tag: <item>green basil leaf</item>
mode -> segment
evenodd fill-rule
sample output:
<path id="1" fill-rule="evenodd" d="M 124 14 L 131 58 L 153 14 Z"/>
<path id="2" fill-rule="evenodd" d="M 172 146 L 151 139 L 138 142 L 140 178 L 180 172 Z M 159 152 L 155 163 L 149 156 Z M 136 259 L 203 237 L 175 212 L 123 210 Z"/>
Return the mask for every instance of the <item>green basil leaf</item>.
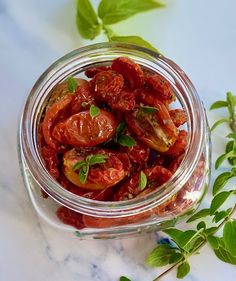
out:
<path id="1" fill-rule="evenodd" d="M 235 110 L 234 108 L 236 104 L 236 99 L 234 95 L 230 92 L 227 92 L 227 98 L 228 110 L 231 116 L 232 115 L 233 115 Z"/>
<path id="2" fill-rule="evenodd" d="M 170 259 L 176 252 L 176 250 L 171 247 L 169 246 L 171 245 L 163 244 L 162 244 L 153 249 L 149 255 L 148 256 L 146 261 L 149 266 L 154 267 L 159 267 L 164 266 L 168 264 Z"/>
<path id="3" fill-rule="evenodd" d="M 196 213 L 187 220 L 187 223 L 191 222 L 204 217 L 208 216 L 210 213 L 210 209 L 204 209 L 200 210 L 200 211 Z"/>
<path id="4" fill-rule="evenodd" d="M 119 135 L 118 142 L 119 144 L 123 146 L 131 147 L 135 145 L 136 145 L 136 141 L 130 136 L 126 135 L 121 135 L 120 137 Z"/>
<path id="5" fill-rule="evenodd" d="M 154 51 L 158 53 L 160 53 L 159 51 L 148 42 L 141 37 L 137 36 L 113 36 L 109 38 L 110 43 L 111 42 L 121 42 L 133 44 L 143 47 L 147 48 Z"/>
<path id="6" fill-rule="evenodd" d="M 101 25 L 98 20 L 98 18 L 94 10 L 92 5 L 89 0 L 77 0 L 77 8 L 76 21 L 78 29 L 82 37 L 86 39 L 93 39 L 98 35 L 100 34 L 101 30 Z"/>
<path id="7" fill-rule="evenodd" d="M 212 131 L 221 124 L 224 123 L 228 123 L 229 121 L 229 119 L 225 118 L 223 118 L 215 122 L 212 126 L 210 130 Z"/>
<path id="8" fill-rule="evenodd" d="M 144 172 L 142 171 L 141 170 L 139 177 L 139 189 L 141 190 L 145 189 L 145 188 L 147 184 L 147 178 Z"/>
<path id="9" fill-rule="evenodd" d="M 183 262 L 183 263 L 178 266 L 177 271 L 177 278 L 182 279 L 190 272 L 190 266 L 188 262 L 186 261 Z"/>
<path id="10" fill-rule="evenodd" d="M 102 164 L 106 162 L 107 156 L 103 154 L 93 154 L 95 155 L 90 155 L 86 157 L 86 162 L 87 162 L 89 166 L 97 164 Z"/>
<path id="11" fill-rule="evenodd" d="M 213 185 L 213 195 L 216 195 L 225 185 L 232 176 L 231 172 L 225 172 L 221 174 L 216 178 L 216 179 Z"/>
<path id="12" fill-rule="evenodd" d="M 212 201 L 210 207 L 210 215 L 213 215 L 221 206 L 227 199 L 230 196 L 231 192 L 225 191 L 224 191 L 220 193 L 215 196 Z"/>
<path id="13" fill-rule="evenodd" d="M 226 136 L 228 138 L 234 139 L 236 142 L 236 133 L 231 133 Z"/>
<path id="14" fill-rule="evenodd" d="M 226 146 L 226 153 L 230 153 L 229 152 L 234 150 L 235 142 L 233 141 L 229 141 Z M 235 164 L 236 166 L 236 157 L 230 157 L 226 160 L 228 160 L 229 164 L 234 166 Z"/>
<path id="15" fill-rule="evenodd" d="M 169 260 L 169 264 L 172 264 L 177 262 L 181 260 L 182 258 L 183 260 L 183 254 L 178 252 L 175 253 L 171 256 Z"/>
<path id="16" fill-rule="evenodd" d="M 82 160 L 80 161 L 79 161 L 71 168 L 75 171 L 76 170 L 80 170 L 78 169 L 82 168 L 83 165 L 86 165 L 86 162 Z"/>
<path id="17" fill-rule="evenodd" d="M 90 107 L 90 108 L 89 112 L 91 117 L 95 117 L 99 115 L 100 113 L 100 109 L 96 106 L 92 104 Z"/>
<path id="18" fill-rule="evenodd" d="M 209 228 L 204 231 L 205 235 L 209 236 L 210 235 L 214 234 L 217 230 L 217 227 L 211 227 Z"/>
<path id="19" fill-rule="evenodd" d="M 207 240 L 212 248 L 213 249 L 218 249 L 220 245 L 219 238 L 211 235 L 207 237 Z"/>
<path id="20" fill-rule="evenodd" d="M 223 240 L 227 250 L 230 254 L 231 255 L 236 258 L 236 220 L 230 220 L 224 225 L 223 234 Z"/>
<path id="21" fill-rule="evenodd" d="M 132 281 L 130 279 L 124 276 L 121 276 L 119 280 L 120 281 Z"/>
<path id="22" fill-rule="evenodd" d="M 201 229 L 197 231 L 193 230 L 190 230 L 184 231 L 180 237 L 180 245 L 185 251 L 189 252 L 191 251 L 194 244 L 196 240 L 200 237 L 199 235 L 202 231 L 203 233 L 203 229 Z"/>
<path id="23" fill-rule="evenodd" d="M 150 114 L 154 114 L 159 110 L 157 108 L 148 106 L 141 105 L 140 108 L 144 113 Z"/>
<path id="24" fill-rule="evenodd" d="M 162 231 L 169 235 L 174 242 L 179 246 L 180 246 L 181 242 L 181 236 L 183 233 L 184 232 L 180 230 L 175 228 L 168 228 L 170 229 L 165 229 Z"/>
<path id="25" fill-rule="evenodd" d="M 84 165 L 82 168 L 82 169 L 79 170 L 79 179 L 81 183 L 85 183 L 87 178 L 88 172 L 88 168 L 83 169 L 83 168 L 88 166 Z"/>
<path id="26" fill-rule="evenodd" d="M 233 151 L 231 151 L 218 157 L 215 163 L 215 169 L 218 169 L 221 164 L 227 159 L 231 157 L 235 156 Z"/>
<path id="27" fill-rule="evenodd" d="M 229 210 L 225 210 L 218 212 L 216 212 L 214 218 L 213 217 L 213 222 L 217 223 L 228 216 L 232 209 L 232 208 L 227 209 Z"/>
<path id="28" fill-rule="evenodd" d="M 151 0 L 118 0 L 120 1 L 114 0 L 102 0 L 99 5 L 98 10 L 98 14 L 101 19 L 102 19 L 103 23 L 103 24 L 108 25 L 113 24 L 126 19 L 138 13 L 147 11 L 153 9 L 160 8 L 164 6 L 162 2 Z"/>
<path id="29" fill-rule="evenodd" d="M 224 262 L 229 263 L 235 265 L 236 265 L 236 257 L 233 257 L 224 247 L 220 246 L 218 249 L 214 249 L 214 252 L 217 257 Z"/>
<path id="30" fill-rule="evenodd" d="M 228 105 L 227 101 L 223 101 L 219 100 L 220 101 L 217 101 L 211 105 L 210 110 L 219 109 L 217 108 L 227 107 Z"/>
<path id="31" fill-rule="evenodd" d="M 77 81 L 74 77 L 70 76 L 65 80 L 67 81 L 67 85 L 69 92 L 73 92 L 72 93 L 76 91 L 77 87 Z"/>

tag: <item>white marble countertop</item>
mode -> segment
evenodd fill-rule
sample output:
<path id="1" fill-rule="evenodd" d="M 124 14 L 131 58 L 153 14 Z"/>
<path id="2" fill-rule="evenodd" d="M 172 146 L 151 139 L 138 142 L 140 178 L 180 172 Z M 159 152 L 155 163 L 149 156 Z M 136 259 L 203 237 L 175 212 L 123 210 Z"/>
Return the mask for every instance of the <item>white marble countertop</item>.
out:
<path id="1" fill-rule="evenodd" d="M 145 258 L 156 242 L 156 235 L 150 235 L 120 240 L 97 241 L 81 241 L 71 235 L 59 232 L 40 222 L 28 199 L 19 171 L 16 147 L 17 128 L 20 114 L 26 95 L 41 72 L 62 55 L 88 42 L 82 41 L 77 32 L 74 21 L 74 0 L 0 0 L 0 94 L 1 98 L 0 107 L 0 223 L 0 281 L 73 281 L 77 280 L 90 281 L 117 281 L 120 275 L 126 275 L 134 281 L 150 281 L 161 271 L 145 267 Z M 236 57 L 235 53 L 236 37 L 236 0 L 169 0 L 167 8 L 138 16 L 114 28 L 122 33 L 134 33 L 142 35 L 183 68 L 191 78 L 207 108 L 215 99 L 224 99 L 226 91 L 230 90 L 236 93 Z M 200 255 L 191 258 L 192 272 L 185 280 L 213 281 L 236 280 L 236 267 L 221 262 L 216 259 L 209 248 L 205 247 Z M 219 129 L 214 136 L 214 159 L 223 149 L 222 133 Z M 162 280 L 176 280 L 172 274 Z M 210 120 L 220 117 L 215 114 L 209 115 Z M 95 41 L 104 40 L 102 36 Z"/>

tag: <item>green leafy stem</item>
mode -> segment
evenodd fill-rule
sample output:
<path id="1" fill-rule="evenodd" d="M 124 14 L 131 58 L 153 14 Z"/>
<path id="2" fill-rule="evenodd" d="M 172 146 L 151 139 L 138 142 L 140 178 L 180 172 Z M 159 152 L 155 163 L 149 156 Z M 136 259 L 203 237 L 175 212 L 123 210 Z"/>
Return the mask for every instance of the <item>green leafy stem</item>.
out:
<path id="1" fill-rule="evenodd" d="M 98 7 L 97 13 L 89 0 L 77 0 L 76 21 L 78 29 L 80 34 L 83 38 L 92 40 L 94 39 L 103 32 L 106 36 L 109 42 L 124 42 L 139 45 L 150 49 L 158 52 L 158 50 L 140 36 L 133 35 L 129 36 L 120 36 L 114 33 L 110 26 L 116 24 L 133 16 L 137 14 L 155 9 L 164 7 L 165 6 L 162 2 L 154 0 L 118 0 L 101 0 Z"/>

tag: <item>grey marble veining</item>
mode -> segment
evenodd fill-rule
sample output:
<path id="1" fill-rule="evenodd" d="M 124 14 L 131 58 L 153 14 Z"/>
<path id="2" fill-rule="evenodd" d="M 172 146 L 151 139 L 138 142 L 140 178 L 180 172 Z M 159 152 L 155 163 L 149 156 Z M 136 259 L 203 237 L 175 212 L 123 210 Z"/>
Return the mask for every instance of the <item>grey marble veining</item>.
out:
<path id="1" fill-rule="evenodd" d="M 145 259 L 148 252 L 156 245 L 159 235 L 151 234 L 138 237 L 118 240 L 80 240 L 72 234 L 61 233 L 39 220 L 29 200 L 20 175 L 17 157 L 17 130 L 21 110 L 27 94 L 38 77 L 52 62 L 67 52 L 90 42 L 82 40 L 77 33 L 74 21 L 74 1 L 70 0 L 20 0 L 0 0 L 0 138 L 0 281 L 95 281 L 117 281 L 120 275 L 126 275 L 134 281 L 152 281 L 159 271 L 145 266 Z M 128 28 L 126 22 L 114 27 L 115 31 L 125 34 L 132 33 L 143 35 L 169 57 L 178 63 L 190 76 L 207 108 L 215 99 L 224 99 L 224 93 L 228 90 L 236 92 L 236 58 L 235 54 L 236 32 L 235 12 L 236 4 L 234 0 L 221 1 L 217 0 L 177 0 L 168 0 L 168 7 L 160 11 L 155 11 L 130 19 Z M 209 248 L 204 247 L 202 254 L 191 258 L 192 273 L 184 280 L 189 281 L 219 281 L 223 280 L 232 281 L 236 278 L 236 268 L 222 263 L 216 259 Z M 223 142 L 221 132 L 217 131 L 213 140 L 216 149 L 213 154 L 214 160 L 221 151 Z M 217 119 L 221 113 L 209 113 L 210 121 Z M 170 274 L 164 281 L 172 281 L 176 279 L 174 274 Z M 206 195 L 205 205 L 211 196 Z M 102 35 L 96 41 L 105 40 Z"/>

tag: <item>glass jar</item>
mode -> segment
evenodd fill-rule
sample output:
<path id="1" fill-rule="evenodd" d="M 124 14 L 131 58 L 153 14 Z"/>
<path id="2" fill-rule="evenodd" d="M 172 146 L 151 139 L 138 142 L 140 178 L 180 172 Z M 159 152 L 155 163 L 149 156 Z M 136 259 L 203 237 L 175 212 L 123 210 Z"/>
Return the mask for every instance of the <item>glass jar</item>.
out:
<path id="1" fill-rule="evenodd" d="M 133 45 L 117 43 L 103 43 L 88 46 L 74 51 L 66 55 L 57 61 L 44 72 L 35 84 L 28 97 L 22 115 L 19 132 L 19 159 L 24 182 L 30 198 L 38 214 L 50 224 L 62 230 L 76 232 L 77 235 L 83 238 L 106 238 L 144 233 L 155 230 L 159 230 L 173 225 L 181 218 L 191 213 L 197 208 L 207 189 L 210 171 L 210 142 L 209 129 L 203 105 L 192 83 L 183 71 L 172 61 L 150 50 Z M 186 128 L 189 133 L 187 150 L 181 163 L 171 179 L 156 190 L 139 198 L 124 201 L 114 202 L 97 201 L 75 195 L 62 187 L 48 172 L 41 157 L 37 140 L 39 124 L 51 90 L 56 85 L 72 75 L 77 77 L 84 78 L 84 71 L 93 67 L 108 65 L 114 59 L 121 56 L 128 56 L 139 64 L 144 70 L 161 74 L 169 82 L 177 98 L 177 106 L 183 108 L 187 116 L 187 123 Z M 80 214 L 84 214 L 87 219 L 98 222 L 95 227 L 87 227 L 77 231 L 74 227 L 63 224 L 56 216 L 56 211 L 60 206 L 64 206 Z M 41 189 L 49 195 L 48 199 L 43 198 Z"/>

